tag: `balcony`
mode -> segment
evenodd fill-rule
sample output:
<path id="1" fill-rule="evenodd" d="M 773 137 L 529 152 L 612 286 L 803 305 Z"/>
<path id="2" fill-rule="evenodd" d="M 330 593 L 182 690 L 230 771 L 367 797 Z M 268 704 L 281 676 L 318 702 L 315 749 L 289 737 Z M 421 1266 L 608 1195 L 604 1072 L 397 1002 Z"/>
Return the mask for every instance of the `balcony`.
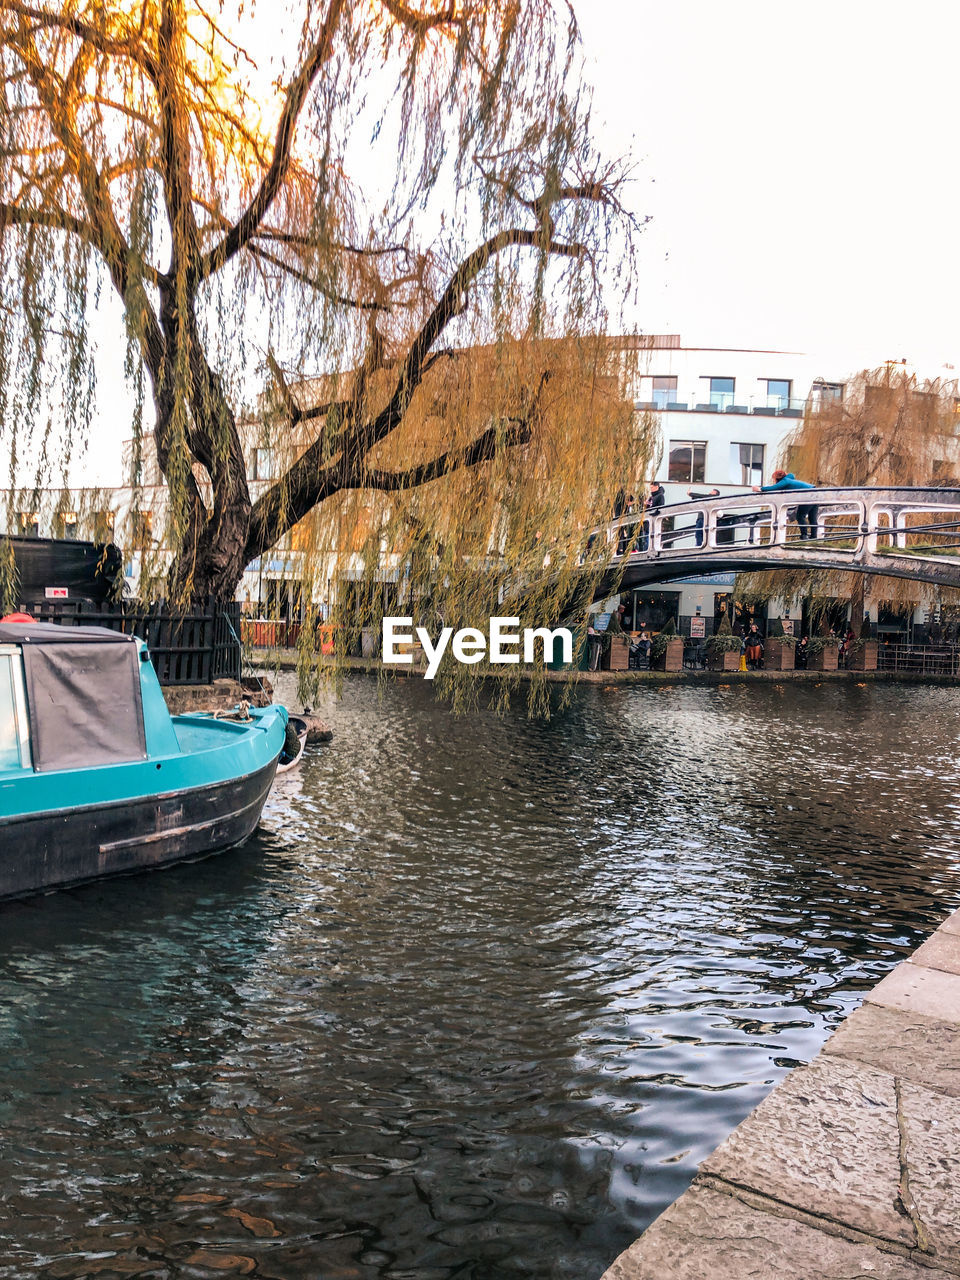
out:
<path id="1" fill-rule="evenodd" d="M 789 402 L 772 405 L 767 402 L 765 397 L 760 397 L 746 404 L 730 403 L 721 406 L 715 403 L 696 403 L 692 405 L 686 402 L 671 401 L 664 403 L 636 400 L 634 407 L 636 412 L 674 412 L 748 415 L 769 417 L 802 418 L 806 403 L 805 399 L 790 399 Z"/>

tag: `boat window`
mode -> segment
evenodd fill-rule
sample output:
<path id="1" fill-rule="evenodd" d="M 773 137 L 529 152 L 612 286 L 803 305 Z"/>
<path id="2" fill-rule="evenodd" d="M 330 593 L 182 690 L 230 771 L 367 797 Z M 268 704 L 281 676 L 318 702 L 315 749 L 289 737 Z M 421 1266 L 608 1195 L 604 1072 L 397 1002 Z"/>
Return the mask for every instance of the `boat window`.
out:
<path id="1" fill-rule="evenodd" d="M 0 653 L 0 771 L 28 766 L 30 762 L 27 741 L 27 727 L 22 692 L 22 673 L 19 654 L 10 651 Z"/>

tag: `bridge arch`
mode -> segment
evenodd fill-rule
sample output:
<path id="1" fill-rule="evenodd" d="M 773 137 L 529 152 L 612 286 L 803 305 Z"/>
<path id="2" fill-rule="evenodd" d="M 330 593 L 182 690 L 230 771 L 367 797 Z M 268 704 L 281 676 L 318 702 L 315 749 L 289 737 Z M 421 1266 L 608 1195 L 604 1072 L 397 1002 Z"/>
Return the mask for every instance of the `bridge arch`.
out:
<path id="1" fill-rule="evenodd" d="M 960 588 L 960 489 L 912 488 L 826 488 L 731 495 L 663 507 L 654 513 L 623 516 L 591 531 L 582 564 L 586 574 L 592 553 L 610 560 L 610 570 L 600 577 L 593 592 L 594 600 L 619 591 L 696 575 L 782 569 L 836 570 L 899 577 L 938 586 Z M 815 536 L 803 538 L 793 516 L 798 505 L 816 507 Z"/>

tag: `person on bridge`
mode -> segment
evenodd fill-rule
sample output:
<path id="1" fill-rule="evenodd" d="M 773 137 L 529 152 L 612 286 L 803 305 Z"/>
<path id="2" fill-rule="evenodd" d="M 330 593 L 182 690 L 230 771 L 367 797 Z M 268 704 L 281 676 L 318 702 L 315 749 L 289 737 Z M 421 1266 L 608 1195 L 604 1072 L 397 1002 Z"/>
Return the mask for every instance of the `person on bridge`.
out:
<path id="1" fill-rule="evenodd" d="M 691 489 L 687 491 L 688 496 L 692 501 L 696 501 L 708 499 L 720 496 L 720 489 L 714 488 L 707 492 L 703 492 Z M 696 547 L 701 548 L 704 544 L 704 515 L 702 512 L 697 514 L 695 526 Z"/>
<path id="2" fill-rule="evenodd" d="M 621 556 L 627 553 L 628 549 L 633 550 L 632 542 L 636 526 L 635 524 L 625 524 L 620 526 L 618 542 L 617 554 Z M 620 516 L 622 517 L 634 514 L 636 507 L 636 501 L 633 493 L 626 494 Z"/>
<path id="3" fill-rule="evenodd" d="M 794 474 L 779 468 L 772 473 L 773 484 L 765 486 L 753 486 L 753 493 L 780 492 L 787 490 L 807 490 L 815 488 L 816 486 L 796 478 Z M 818 507 L 813 504 L 802 504 L 797 507 L 796 516 L 801 540 L 817 538 Z"/>
<path id="4" fill-rule="evenodd" d="M 665 504 L 666 496 L 662 483 L 652 480 L 644 505 L 644 513 L 648 515 L 657 513 Z M 640 550 L 646 551 L 649 544 L 649 535 L 651 524 L 646 518 L 643 523 Z"/>

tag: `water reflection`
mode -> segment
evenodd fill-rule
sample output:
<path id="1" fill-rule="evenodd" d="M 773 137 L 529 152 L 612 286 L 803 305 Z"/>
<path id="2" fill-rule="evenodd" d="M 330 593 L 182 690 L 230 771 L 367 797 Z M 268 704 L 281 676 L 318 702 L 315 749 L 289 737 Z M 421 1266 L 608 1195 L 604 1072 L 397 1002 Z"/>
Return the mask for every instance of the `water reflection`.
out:
<path id="1" fill-rule="evenodd" d="M 879 688 L 588 689 L 547 724 L 480 714 L 455 720 L 415 681 L 387 689 L 356 679 L 328 712 L 338 736 L 275 789 L 260 835 L 241 852 L 163 874 L 115 882 L 0 908 L 0 1176 L 7 1211 L 0 1229 L 0 1277 L 48 1276 L 477 1277 L 595 1275 L 685 1185 L 700 1160 L 794 1063 L 810 1058 L 838 1019 L 958 901 L 956 691 Z"/>

